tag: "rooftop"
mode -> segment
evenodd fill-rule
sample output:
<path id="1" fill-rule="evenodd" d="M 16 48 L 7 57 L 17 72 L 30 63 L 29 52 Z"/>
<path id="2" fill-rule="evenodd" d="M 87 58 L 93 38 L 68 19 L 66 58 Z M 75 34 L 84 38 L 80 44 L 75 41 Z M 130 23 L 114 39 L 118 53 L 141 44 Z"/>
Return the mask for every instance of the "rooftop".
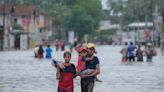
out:
<path id="1" fill-rule="evenodd" d="M 14 7 L 14 11 L 13 15 L 16 16 L 24 16 L 28 15 L 33 14 L 36 9 L 35 6 L 31 5 L 17 5 L 15 6 Z"/>
<path id="2" fill-rule="evenodd" d="M 4 14 L 6 14 L 11 12 L 12 10 L 12 5 L 6 5 L 2 4 L 4 5 L 0 4 L 0 14 L 6 13 Z"/>
<path id="3" fill-rule="evenodd" d="M 153 26 L 153 23 L 151 22 L 147 22 L 147 25 L 146 23 L 146 22 L 134 22 L 130 24 L 129 23 L 128 27 L 145 27 L 146 25 L 149 27 Z"/>
<path id="4" fill-rule="evenodd" d="M 36 11 L 36 7 L 33 5 L 26 5 L 22 4 L 24 5 L 14 5 L 16 6 L 8 5 L 0 5 L 0 12 L 1 14 L 6 13 L 4 14 L 8 13 L 11 13 L 12 11 L 12 15 L 17 16 L 26 16 L 32 14 Z"/>

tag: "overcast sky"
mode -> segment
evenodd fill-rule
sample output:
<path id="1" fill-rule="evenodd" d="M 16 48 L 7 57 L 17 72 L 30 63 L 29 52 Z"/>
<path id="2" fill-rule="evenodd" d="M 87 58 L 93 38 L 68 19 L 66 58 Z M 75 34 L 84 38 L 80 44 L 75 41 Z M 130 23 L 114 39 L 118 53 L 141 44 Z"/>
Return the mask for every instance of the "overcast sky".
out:
<path id="1" fill-rule="evenodd" d="M 107 6 L 107 0 L 101 0 L 103 8 L 104 9 L 108 9 Z"/>

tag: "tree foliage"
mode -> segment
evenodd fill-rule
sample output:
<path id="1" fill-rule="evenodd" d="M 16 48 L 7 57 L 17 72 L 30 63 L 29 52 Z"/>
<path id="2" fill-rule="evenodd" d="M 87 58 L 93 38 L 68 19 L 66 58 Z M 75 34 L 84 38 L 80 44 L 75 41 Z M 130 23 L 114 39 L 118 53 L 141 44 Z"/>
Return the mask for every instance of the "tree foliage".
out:
<path id="1" fill-rule="evenodd" d="M 66 26 L 68 30 L 73 30 L 79 34 L 81 36 L 83 36 L 85 34 L 90 33 L 97 29 L 99 25 L 99 22 L 101 18 L 101 14 L 102 12 L 100 0 L 77 0 L 75 4 L 70 8 L 70 12 L 69 13 L 66 17 Z"/>
<path id="2" fill-rule="evenodd" d="M 94 30 L 98 28 L 100 19 L 101 19 L 101 13 L 102 9 L 101 8 L 101 4 L 100 0 L 5 0 L 5 3 L 16 5 L 17 4 L 32 4 L 36 6 L 40 12 L 46 13 L 48 16 L 52 17 L 53 21 L 53 26 L 55 30 L 55 31 L 62 32 L 66 33 L 66 31 L 73 30 L 81 36 L 85 35 L 84 34 L 93 32 Z"/>
<path id="3" fill-rule="evenodd" d="M 113 16 L 118 16 L 119 14 L 120 13 L 123 20 L 124 24 L 126 24 L 136 21 L 140 22 L 147 21 L 153 21 L 155 9 L 156 6 L 158 6 L 158 9 L 159 13 L 162 13 L 164 9 L 163 10 L 164 5 L 164 1 L 162 0 L 108 0 L 108 5 L 110 8 L 110 14 Z"/>

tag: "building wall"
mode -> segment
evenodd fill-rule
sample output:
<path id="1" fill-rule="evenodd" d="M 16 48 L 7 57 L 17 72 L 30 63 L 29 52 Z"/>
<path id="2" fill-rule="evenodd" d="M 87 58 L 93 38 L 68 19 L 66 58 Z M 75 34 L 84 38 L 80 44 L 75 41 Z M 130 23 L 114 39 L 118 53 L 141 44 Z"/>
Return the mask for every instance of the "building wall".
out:
<path id="1" fill-rule="evenodd" d="M 9 44 L 10 49 L 14 49 L 14 43 L 15 39 L 13 34 L 12 36 L 10 33 L 9 38 L 9 42 L 10 46 Z"/>
<path id="2" fill-rule="evenodd" d="M 4 43 L 1 44 L 3 44 L 3 48 L 8 49 L 25 49 L 32 48 L 36 46 L 34 45 L 38 45 L 42 44 L 43 46 L 43 39 L 47 41 L 48 41 L 48 37 L 50 34 L 50 32 L 48 32 L 52 29 L 48 27 L 52 24 L 48 23 L 50 22 L 47 17 L 43 14 L 39 14 L 39 16 L 38 17 L 34 17 L 34 15 L 32 14 L 26 17 L 21 16 L 17 16 L 13 15 L 11 17 L 10 13 L 6 18 L 5 16 L 5 25 L 6 23 L 5 29 L 5 33 L 2 38 L 4 39 L 2 39 Z M 17 30 L 12 27 L 16 24 L 22 26 L 23 30 Z M 3 25 L 3 15 L 0 14 L 0 25 Z M 16 43 L 19 43 L 18 46 L 19 44 L 18 48 L 16 48 Z M 15 19 L 17 20 L 15 24 Z M 40 31 L 41 30 L 43 31 Z"/>
<path id="3" fill-rule="evenodd" d="M 2 14 L 0 15 L 0 24 L 2 26 L 4 25 L 5 27 L 4 27 L 5 29 L 2 28 L 3 31 L 3 37 L 2 36 L 0 40 L 3 41 L 1 45 L 2 45 L 2 48 L 3 50 L 8 50 L 9 49 L 9 32 L 11 27 L 11 22 L 10 19 L 11 19 L 11 17 L 10 14 L 7 14 L 7 15 L 6 14 L 4 18 Z M 2 19 L 5 18 L 5 19 Z M 5 20 L 5 21 L 4 21 Z M 5 24 L 4 24 L 5 23 Z"/>
<path id="4" fill-rule="evenodd" d="M 10 34 L 10 38 L 11 36 L 10 41 L 10 48 L 13 49 L 14 48 L 23 50 L 28 49 L 29 46 L 28 39 L 29 41 L 28 36 L 28 32 L 27 28 L 26 31 L 23 27 L 23 17 L 22 16 L 18 16 L 13 18 L 14 23 L 13 25 L 19 25 L 24 29 L 16 29 L 14 28 L 10 31 L 12 31 L 12 34 Z M 14 21 L 15 19 L 18 21 Z M 17 30 L 19 31 L 16 31 Z M 20 46 L 17 46 L 18 45 Z"/>
<path id="5" fill-rule="evenodd" d="M 20 49 L 23 50 L 29 49 L 28 48 L 28 35 L 24 34 L 20 35 Z"/>

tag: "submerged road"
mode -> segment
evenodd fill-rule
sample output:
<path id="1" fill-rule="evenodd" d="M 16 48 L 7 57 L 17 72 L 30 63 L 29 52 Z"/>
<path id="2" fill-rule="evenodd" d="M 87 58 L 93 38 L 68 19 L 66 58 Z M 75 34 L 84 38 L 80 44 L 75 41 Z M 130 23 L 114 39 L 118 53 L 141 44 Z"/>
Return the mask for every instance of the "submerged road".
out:
<path id="1" fill-rule="evenodd" d="M 120 52 L 121 48 L 121 46 L 97 46 L 97 49 L 96 47 L 98 53 L 96 55 L 100 58 L 101 73 L 98 77 L 104 82 L 100 83 L 96 82 L 94 90 L 94 92 L 164 92 L 164 57 L 159 54 L 153 58 L 153 62 L 152 63 L 146 62 L 146 60 L 143 61 L 145 62 L 122 63 L 120 62 L 121 58 Z M 55 68 L 51 66 L 51 61 L 46 59 L 35 59 L 33 56 L 33 52 L 32 50 L 28 50 L 26 51 L 14 51 L 0 52 L 0 92 L 57 92 L 57 84 L 56 75 L 55 77 L 56 70 Z M 63 52 L 60 51 L 56 52 L 54 50 L 53 54 L 53 58 L 57 59 L 58 60 L 63 60 Z M 73 92 L 81 92 L 80 89 L 80 79 L 78 76 L 75 80 L 75 91 Z M 71 62 L 75 64 L 76 64 L 77 60 L 77 53 L 73 51 Z"/>

